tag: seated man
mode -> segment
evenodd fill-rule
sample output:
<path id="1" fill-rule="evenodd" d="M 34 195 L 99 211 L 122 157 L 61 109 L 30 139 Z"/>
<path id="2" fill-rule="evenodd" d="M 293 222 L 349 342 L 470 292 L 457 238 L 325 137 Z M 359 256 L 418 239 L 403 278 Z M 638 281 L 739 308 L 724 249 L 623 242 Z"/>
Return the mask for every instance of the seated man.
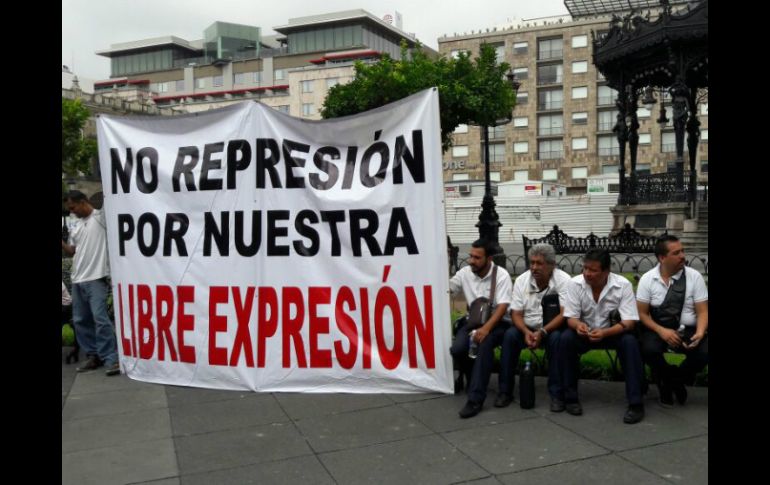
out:
<path id="1" fill-rule="evenodd" d="M 664 407 L 673 406 L 673 393 L 680 404 L 684 404 L 687 398 L 686 383 L 692 385 L 694 376 L 708 364 L 708 295 L 704 279 L 698 271 L 685 266 L 685 253 L 677 237 L 666 235 L 656 241 L 655 252 L 659 264 L 643 275 L 639 283 L 636 296 L 639 315 L 643 326 L 640 342 L 643 359 L 650 366 L 653 378 L 659 389 L 659 402 Z M 668 348 L 687 355 L 680 367 L 668 365 L 662 355 Z"/>
<path id="2" fill-rule="evenodd" d="M 584 258 L 583 273 L 573 278 L 569 283 L 563 313 L 568 325 L 560 337 L 558 360 L 563 381 L 566 409 L 572 415 L 582 415 L 577 389 L 578 381 L 580 354 L 595 348 L 615 348 L 624 372 L 626 396 L 629 405 L 623 419 L 625 423 L 632 424 L 641 421 L 644 415 L 641 386 L 642 387 L 643 368 L 637 339 L 631 332 L 638 315 L 631 283 L 623 277 L 610 272 L 610 255 L 605 249 L 589 249 Z M 615 324 L 610 324 L 610 316 L 616 309 L 619 313 L 620 321 Z"/>
<path id="3" fill-rule="evenodd" d="M 571 278 L 567 273 L 555 267 L 555 250 L 550 244 L 536 244 L 528 251 L 529 265 L 530 269 L 517 278 L 513 286 L 513 297 L 511 307 L 513 325 L 505 331 L 501 357 L 500 392 L 494 406 L 501 407 L 507 406 L 512 400 L 515 379 L 514 371 L 518 363 L 521 351 L 525 346 L 533 351 L 545 342 L 548 359 L 548 390 L 551 397 L 551 411 L 560 412 L 565 409 L 563 388 L 555 357 L 564 319 L 562 315 L 567 286 Z"/>
<path id="4" fill-rule="evenodd" d="M 459 413 L 461 418 L 469 418 L 479 413 L 482 408 L 494 361 L 494 348 L 501 344 L 507 325 L 503 324 L 497 325 L 503 320 L 511 300 L 511 279 L 505 268 L 495 265 L 492 260 L 491 245 L 484 240 L 478 240 L 473 243 L 469 253 L 469 265 L 462 268 L 450 279 L 450 289 L 453 294 L 462 291 L 469 306 L 475 300 L 482 297 L 489 298 L 492 291 L 494 273 L 494 293 L 488 318 L 477 328 L 472 328 L 472 318 L 466 319 L 466 324 L 458 328 L 450 353 L 460 364 L 461 372 L 472 365 L 471 378 L 468 387 L 468 401 Z M 478 356 L 473 360 L 469 358 L 469 335 L 474 330 L 473 339 L 478 345 Z"/>

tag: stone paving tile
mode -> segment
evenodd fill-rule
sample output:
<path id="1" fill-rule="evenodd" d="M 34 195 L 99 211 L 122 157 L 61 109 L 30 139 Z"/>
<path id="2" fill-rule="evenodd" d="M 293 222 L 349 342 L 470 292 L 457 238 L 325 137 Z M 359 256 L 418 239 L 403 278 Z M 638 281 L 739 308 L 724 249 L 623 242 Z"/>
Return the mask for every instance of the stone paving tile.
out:
<path id="1" fill-rule="evenodd" d="M 623 452 L 619 455 L 642 467 L 655 473 L 670 482 L 683 483 L 704 484 L 708 483 L 708 436 L 703 436 L 689 439 L 643 448 Z"/>
<path id="2" fill-rule="evenodd" d="M 282 408 L 293 420 L 321 416 L 388 406 L 393 406 L 393 401 L 385 395 L 379 394 L 357 394 L 345 393 L 329 394 L 307 393 L 276 393 L 275 397 Z"/>
<path id="3" fill-rule="evenodd" d="M 116 446 L 126 443 L 156 440 L 163 438 L 171 438 L 171 428 L 167 409 L 151 409 L 134 412 L 71 420 L 62 422 L 62 452 L 67 453 L 82 450 Z"/>
<path id="4" fill-rule="evenodd" d="M 238 391 L 211 389 L 192 387 L 165 385 L 165 389 L 168 401 L 170 407 L 184 406 L 197 403 L 238 399 L 259 394 L 249 391 Z"/>
<path id="5" fill-rule="evenodd" d="M 166 396 L 162 387 L 154 386 L 147 386 L 137 389 L 112 391 L 95 394 L 79 394 L 70 396 L 62 414 L 62 420 L 67 420 L 133 412 L 148 409 L 167 408 Z"/>
<path id="6" fill-rule="evenodd" d="M 144 482 L 178 476 L 173 440 L 167 439 L 122 444 L 118 446 L 105 446 L 62 454 L 62 485 L 119 485 Z"/>
<path id="7" fill-rule="evenodd" d="M 287 485 L 304 484 L 334 484 L 334 481 L 315 456 L 303 456 L 301 457 L 263 463 L 191 475 L 182 476 L 182 485 L 246 485 L 250 484 L 259 485 L 283 484 Z"/>
<path id="8" fill-rule="evenodd" d="M 170 408 L 174 436 L 188 435 L 248 427 L 257 425 L 280 422 L 289 422 L 288 418 L 272 395 L 254 393 L 235 399 L 222 401 L 202 402 Z"/>
<path id="9" fill-rule="evenodd" d="M 504 484 L 543 484 L 578 485 L 606 483 L 631 483 L 635 485 L 664 485 L 668 483 L 655 475 L 615 455 L 607 455 L 527 470 L 517 473 L 500 475 L 496 477 Z"/>

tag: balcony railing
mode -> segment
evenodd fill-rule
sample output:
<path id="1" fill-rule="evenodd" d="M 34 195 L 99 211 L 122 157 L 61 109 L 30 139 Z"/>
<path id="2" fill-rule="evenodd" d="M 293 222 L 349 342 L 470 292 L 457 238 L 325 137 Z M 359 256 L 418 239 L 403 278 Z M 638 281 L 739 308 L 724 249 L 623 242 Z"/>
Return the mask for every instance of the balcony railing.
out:
<path id="1" fill-rule="evenodd" d="M 563 158 L 563 150 L 558 150 L 560 151 L 551 151 L 539 152 L 538 155 L 538 159 L 541 160 L 559 159 Z"/>
<path id="2" fill-rule="evenodd" d="M 695 181 L 690 176 L 684 175 L 682 188 L 678 190 L 676 184 L 677 174 L 673 173 L 661 173 L 659 174 L 637 174 L 635 182 L 630 176 L 625 178 L 626 188 L 623 195 L 619 199 L 621 204 L 645 204 L 671 202 L 692 202 L 694 194 L 690 191 Z"/>
<path id="3" fill-rule="evenodd" d="M 558 84 L 563 83 L 563 76 L 545 75 L 547 76 L 538 76 L 537 85 Z"/>
<path id="4" fill-rule="evenodd" d="M 538 53 L 538 60 L 562 59 L 563 55 L 563 49 L 548 49 L 546 50 L 540 50 Z"/>
<path id="5" fill-rule="evenodd" d="M 676 152 L 676 145 L 675 143 L 671 143 L 669 144 L 662 144 L 661 147 L 661 152 L 666 153 L 672 153 Z"/>
<path id="6" fill-rule="evenodd" d="M 611 121 L 607 122 L 599 122 L 598 125 L 598 130 L 601 131 L 608 131 L 612 130 L 615 124 L 615 122 Z"/>
<path id="7" fill-rule="evenodd" d="M 558 100 L 560 101 L 540 102 L 538 104 L 537 109 L 540 110 L 553 110 L 562 109 L 563 105 L 563 100 Z"/>
<path id="8" fill-rule="evenodd" d="M 601 156 L 619 156 L 619 147 L 612 147 L 608 148 L 598 148 L 598 155 Z"/>
<path id="9" fill-rule="evenodd" d="M 599 96 L 597 100 L 597 106 L 602 106 L 611 105 L 615 104 L 616 96 Z"/>
<path id="10" fill-rule="evenodd" d="M 558 126 L 554 127 L 540 127 L 538 130 L 538 136 L 543 136 L 562 135 L 564 132 L 563 126 Z"/>

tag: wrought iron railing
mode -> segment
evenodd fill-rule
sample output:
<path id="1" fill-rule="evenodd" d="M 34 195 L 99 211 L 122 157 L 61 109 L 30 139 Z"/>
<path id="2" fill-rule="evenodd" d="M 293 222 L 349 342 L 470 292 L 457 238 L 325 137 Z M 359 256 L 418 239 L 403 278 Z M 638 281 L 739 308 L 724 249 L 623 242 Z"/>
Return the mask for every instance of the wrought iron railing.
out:
<path id="1" fill-rule="evenodd" d="M 619 199 L 619 204 L 648 204 L 668 202 L 693 202 L 693 195 L 691 192 L 692 182 L 688 175 L 683 176 L 682 185 L 679 189 L 677 186 L 677 173 L 660 173 L 658 174 L 637 174 L 635 178 L 627 177 L 625 178 L 626 189 Z"/>

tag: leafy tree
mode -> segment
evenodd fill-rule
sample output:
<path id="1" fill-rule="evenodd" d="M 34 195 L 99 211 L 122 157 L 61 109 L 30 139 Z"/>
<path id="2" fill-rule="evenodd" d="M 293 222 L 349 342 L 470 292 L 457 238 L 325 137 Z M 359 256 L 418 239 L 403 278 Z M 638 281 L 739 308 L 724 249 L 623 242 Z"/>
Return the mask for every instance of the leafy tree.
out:
<path id="1" fill-rule="evenodd" d="M 71 100 L 62 98 L 62 174 L 69 176 L 75 176 L 79 173 L 90 174 L 91 168 L 91 159 L 97 154 L 97 144 L 95 139 L 83 136 L 83 128 L 90 115 L 89 111 L 80 100 Z"/>
<path id="2" fill-rule="evenodd" d="M 422 50 L 416 49 L 408 54 L 406 43 L 401 43 L 401 60 L 395 60 L 386 54 L 376 63 L 366 65 L 358 60 L 355 65 L 355 76 L 352 82 L 335 86 L 330 89 L 321 112 L 322 118 L 332 118 L 354 114 L 379 107 L 432 87 L 437 87 L 439 94 L 442 146 L 445 152 L 452 144 L 451 134 L 460 123 L 491 125 L 498 119 L 509 117 L 515 104 L 515 93 L 505 75 L 509 68 L 507 63 L 496 64 L 495 50 L 487 44 L 481 45 L 480 55 L 472 60 L 469 54 L 463 52 L 455 59 L 440 58 L 436 60 L 430 59 Z"/>

